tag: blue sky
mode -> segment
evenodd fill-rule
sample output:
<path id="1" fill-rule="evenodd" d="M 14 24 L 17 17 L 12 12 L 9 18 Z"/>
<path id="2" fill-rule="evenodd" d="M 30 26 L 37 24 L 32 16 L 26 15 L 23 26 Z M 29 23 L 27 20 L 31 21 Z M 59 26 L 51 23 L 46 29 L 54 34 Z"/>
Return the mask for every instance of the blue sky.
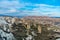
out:
<path id="1" fill-rule="evenodd" d="M 0 0 L 0 14 L 8 15 L 15 16 L 47 16 L 56 17 L 60 17 L 60 0 Z"/>

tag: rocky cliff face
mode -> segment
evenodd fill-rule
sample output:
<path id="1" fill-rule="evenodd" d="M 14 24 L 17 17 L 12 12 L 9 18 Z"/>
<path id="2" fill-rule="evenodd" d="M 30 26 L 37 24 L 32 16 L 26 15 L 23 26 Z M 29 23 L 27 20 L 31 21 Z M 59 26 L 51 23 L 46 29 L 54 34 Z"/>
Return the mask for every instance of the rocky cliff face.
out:
<path id="1" fill-rule="evenodd" d="M 3 19 L 5 18 L 0 17 L 0 40 L 15 40 L 14 36 L 13 35 L 10 31 L 10 29 L 8 23 Z"/>
<path id="2" fill-rule="evenodd" d="M 11 18 L 13 17 L 3 17 L 1 18 L 0 19 L 1 19 L 0 26 L 1 40 L 56 40 L 56 36 L 55 38 L 56 34 L 55 36 L 56 33 L 54 32 L 58 32 L 59 34 L 59 31 L 60 30 L 59 28 L 55 27 L 56 26 L 51 24 L 53 23 L 49 23 L 52 22 L 51 20 L 50 22 L 50 20 L 49 17 L 45 17 L 48 18 L 46 19 L 44 18 L 43 17 L 41 18 L 45 20 L 43 20 L 42 21 L 40 17 L 40 19 L 37 19 L 33 17 L 35 19 L 30 19 L 26 17 L 27 18 L 22 18 L 20 19 L 15 17 Z M 49 19 L 49 21 L 48 20 L 46 20 Z M 57 29 L 59 29 L 58 31 Z"/>

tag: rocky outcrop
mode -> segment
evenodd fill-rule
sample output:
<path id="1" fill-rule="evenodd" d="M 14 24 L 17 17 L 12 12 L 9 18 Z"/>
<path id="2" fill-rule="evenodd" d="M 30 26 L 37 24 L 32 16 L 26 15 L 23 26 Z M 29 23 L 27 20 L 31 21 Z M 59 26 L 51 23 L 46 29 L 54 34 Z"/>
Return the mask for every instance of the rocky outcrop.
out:
<path id="1" fill-rule="evenodd" d="M 15 40 L 14 36 L 13 35 L 10 31 L 8 23 L 4 20 L 5 19 L 1 17 L 0 20 L 0 40 Z"/>
<path id="2" fill-rule="evenodd" d="M 56 25 L 53 24 L 56 23 L 52 21 L 53 19 L 49 17 L 44 17 L 46 18 L 42 17 L 32 17 L 32 20 L 31 17 L 26 18 L 28 17 L 24 18 L 21 18 L 11 17 L 3 17 L 4 19 L 6 21 L 1 23 L 5 23 L 5 22 L 9 25 L 7 25 L 3 24 L 6 26 L 1 25 L 0 29 L 1 28 L 2 29 L 6 29 L 2 31 L 6 32 L 3 34 L 7 33 L 8 35 L 8 33 L 13 34 L 16 39 L 17 40 L 56 40 L 55 32 L 59 32 L 60 29 L 56 28 Z M 58 31 L 55 30 L 59 29 L 58 30 Z M 12 38 L 13 38 L 13 37 L 12 36 Z"/>

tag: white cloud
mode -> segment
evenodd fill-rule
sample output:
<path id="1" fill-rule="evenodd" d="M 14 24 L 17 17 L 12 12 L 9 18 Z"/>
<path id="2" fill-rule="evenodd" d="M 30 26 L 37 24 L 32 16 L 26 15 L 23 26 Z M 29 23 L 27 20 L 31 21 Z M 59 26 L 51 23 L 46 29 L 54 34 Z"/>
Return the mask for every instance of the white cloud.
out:
<path id="1" fill-rule="evenodd" d="M 36 8 L 34 8 L 31 10 L 23 10 L 23 12 L 21 12 L 21 13 L 29 15 L 42 16 L 40 15 L 45 16 L 53 16 L 51 17 L 56 16 L 60 17 L 60 6 L 55 6 L 44 4 L 36 4 L 33 6 L 36 6 Z"/>
<path id="2" fill-rule="evenodd" d="M 11 13 L 12 12 L 16 12 L 20 10 L 17 10 L 21 8 L 25 8 L 25 6 L 29 4 L 25 3 L 21 3 L 18 1 L 10 1 L 12 2 L 8 1 L 2 1 L 0 2 L 0 6 L 1 10 L 0 8 L 0 14 Z"/>
<path id="3" fill-rule="evenodd" d="M 7 14 L 7 13 L 11 14 L 16 12 L 20 13 L 16 15 L 22 15 L 20 14 L 25 15 L 34 15 L 38 16 L 42 15 L 45 16 L 43 15 L 48 16 L 60 16 L 60 6 L 55 6 L 44 4 L 38 4 L 26 3 L 21 3 L 23 2 L 20 3 L 19 1 L 16 0 L 12 1 L 2 1 L 0 2 L 0 6 L 1 10 L 0 8 L 0 14 Z M 25 8 L 21 10 L 20 9 L 20 8 Z M 26 7 L 27 6 L 32 6 L 30 7 Z M 31 10 L 29 10 L 30 8 L 32 9 Z M 35 6 L 32 8 L 31 8 L 33 6 Z M 33 8 L 35 7 L 36 7 L 37 8 Z"/>
<path id="4" fill-rule="evenodd" d="M 14 9 L 10 9 L 9 12 L 16 12 L 18 10 Z"/>
<path id="5" fill-rule="evenodd" d="M 33 10 L 35 13 L 36 14 L 42 15 L 40 14 L 47 16 L 60 16 L 60 6 L 55 6 L 44 4 L 37 4 L 35 5 L 39 7 L 33 9 Z"/>

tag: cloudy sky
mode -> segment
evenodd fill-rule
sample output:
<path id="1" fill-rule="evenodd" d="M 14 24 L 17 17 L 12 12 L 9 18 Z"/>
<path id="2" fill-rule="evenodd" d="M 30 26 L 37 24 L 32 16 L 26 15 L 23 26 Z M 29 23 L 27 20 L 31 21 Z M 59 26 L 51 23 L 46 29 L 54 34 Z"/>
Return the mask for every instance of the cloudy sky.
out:
<path id="1" fill-rule="evenodd" d="M 6 15 L 15 16 L 47 16 L 56 17 L 60 17 L 60 0 L 0 0 L 0 16 L 2 14 Z"/>

